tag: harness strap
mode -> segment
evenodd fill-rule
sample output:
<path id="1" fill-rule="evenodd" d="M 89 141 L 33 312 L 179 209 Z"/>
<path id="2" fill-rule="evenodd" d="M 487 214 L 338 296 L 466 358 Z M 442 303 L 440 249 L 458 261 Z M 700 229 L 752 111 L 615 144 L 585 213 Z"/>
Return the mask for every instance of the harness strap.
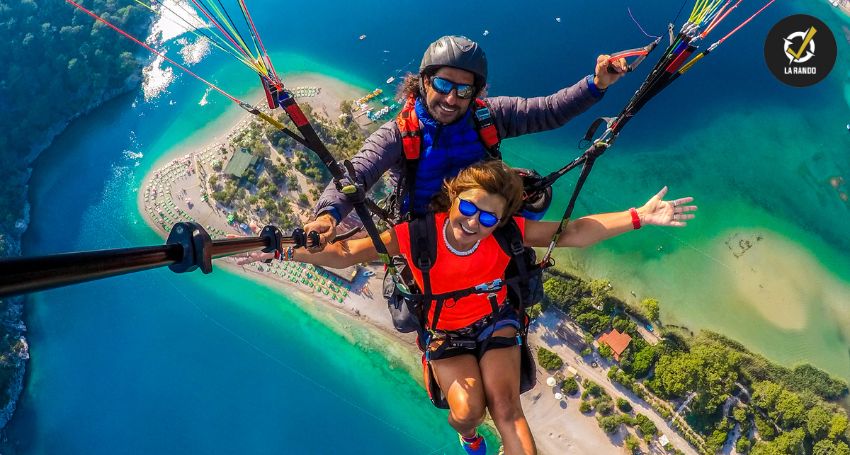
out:
<path id="1" fill-rule="evenodd" d="M 418 160 L 420 156 L 422 132 L 419 124 L 419 120 L 415 110 L 415 97 L 409 96 L 403 108 L 397 117 L 397 123 L 402 139 L 403 151 L 407 160 Z"/>
<path id="2" fill-rule="evenodd" d="M 513 285 L 519 283 L 519 277 L 506 280 L 499 279 L 484 283 L 464 289 L 430 295 L 430 301 L 454 299 L 455 300 L 474 294 L 492 293 L 500 290 L 507 286 Z M 426 297 L 422 294 L 406 292 L 398 287 L 398 293 L 406 299 L 416 302 L 426 302 Z"/>
<path id="3" fill-rule="evenodd" d="M 416 97 L 408 96 L 403 108 L 396 118 L 396 122 L 401 136 L 404 159 L 404 172 L 399 181 L 396 190 L 397 213 L 392 214 L 402 220 L 401 204 L 405 194 L 411 194 L 415 184 L 415 179 L 421 154 L 423 132 L 415 109 Z M 488 155 L 489 159 L 501 159 L 500 140 L 497 128 L 493 119 L 492 112 L 484 100 L 474 99 L 473 122 L 480 140 Z"/>
<path id="4" fill-rule="evenodd" d="M 475 108 L 473 112 L 473 121 L 481 142 L 485 147 L 491 159 L 501 159 L 500 144 L 500 140 L 496 126 L 490 108 L 484 100 L 477 98 L 474 101 Z"/>

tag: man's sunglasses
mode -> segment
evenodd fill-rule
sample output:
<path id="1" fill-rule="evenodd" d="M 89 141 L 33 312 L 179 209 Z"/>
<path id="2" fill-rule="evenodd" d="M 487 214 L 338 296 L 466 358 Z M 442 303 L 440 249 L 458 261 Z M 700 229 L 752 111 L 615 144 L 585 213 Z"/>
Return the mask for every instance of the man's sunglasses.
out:
<path id="1" fill-rule="evenodd" d="M 494 213 L 481 210 L 473 203 L 464 199 L 459 199 L 459 203 L 458 208 L 461 214 L 465 216 L 472 216 L 479 212 L 479 223 L 483 226 L 488 228 L 496 225 L 500 221 L 498 216 Z"/>
<path id="2" fill-rule="evenodd" d="M 431 78 L 431 86 L 438 92 L 444 95 L 449 95 L 454 88 L 456 91 L 456 96 L 462 99 L 469 99 L 474 96 L 476 89 L 475 85 L 463 84 L 459 84 L 436 76 Z"/>

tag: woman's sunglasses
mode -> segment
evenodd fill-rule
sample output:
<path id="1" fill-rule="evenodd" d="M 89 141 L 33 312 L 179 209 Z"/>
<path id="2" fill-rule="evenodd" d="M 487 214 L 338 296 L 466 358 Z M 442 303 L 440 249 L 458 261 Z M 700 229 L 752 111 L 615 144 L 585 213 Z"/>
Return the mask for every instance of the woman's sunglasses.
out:
<path id="1" fill-rule="evenodd" d="M 456 90 L 457 97 L 464 99 L 468 99 L 472 98 L 476 90 L 474 85 L 464 84 L 459 84 L 436 76 L 431 78 L 431 86 L 438 92 L 444 95 L 449 95 L 453 89 Z"/>
<path id="2" fill-rule="evenodd" d="M 465 216 L 472 216 L 479 212 L 479 223 L 483 226 L 488 228 L 496 225 L 500 220 L 494 213 L 481 210 L 473 203 L 464 199 L 459 199 L 459 203 L 458 208 L 461 214 Z"/>

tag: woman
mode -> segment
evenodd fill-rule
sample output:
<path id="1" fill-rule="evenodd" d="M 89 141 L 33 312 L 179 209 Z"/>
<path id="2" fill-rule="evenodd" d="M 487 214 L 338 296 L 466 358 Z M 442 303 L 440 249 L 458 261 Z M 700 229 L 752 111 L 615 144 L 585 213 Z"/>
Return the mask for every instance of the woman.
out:
<path id="1" fill-rule="evenodd" d="M 510 346 L 488 345 L 485 340 L 494 337 L 514 338 L 520 326 L 519 317 L 506 300 L 506 292 L 503 288 L 498 291 L 464 296 L 443 305 L 434 328 L 425 342 L 432 372 L 449 405 L 449 423 L 459 434 L 464 449 L 471 454 L 486 454 L 484 439 L 476 433 L 488 409 L 501 436 L 506 454 L 535 453 L 536 448 L 520 403 L 520 348 L 515 344 Z M 457 177 L 444 183 L 443 190 L 433 203 L 437 247 L 436 259 L 428 272 L 431 292 L 437 294 L 470 288 L 503 277 L 510 258 L 491 234 L 500 226 L 514 220 L 522 233 L 524 245 L 532 247 L 546 247 L 560 223 L 526 220 L 510 216 L 520 208 L 522 200 L 522 182 L 516 174 L 499 161 L 490 161 L 462 170 Z M 665 187 L 640 208 L 620 212 L 586 216 L 569 223 L 556 244 L 560 247 L 584 247 L 646 225 L 685 226 L 697 206 L 683 205 L 693 201 L 690 197 L 667 201 L 662 200 L 667 191 Z M 339 268 L 378 259 L 375 249 L 369 238 L 332 243 L 321 252 L 287 249 L 281 256 L 285 259 Z M 407 223 L 401 223 L 381 235 L 390 255 L 402 255 L 411 263 L 411 242 Z M 486 347 L 471 351 L 441 349 L 441 342 L 456 334 L 470 335 Z M 411 270 L 420 289 L 424 289 L 422 273 L 412 263 Z M 425 322 L 427 327 L 432 327 L 434 308 L 432 304 Z"/>

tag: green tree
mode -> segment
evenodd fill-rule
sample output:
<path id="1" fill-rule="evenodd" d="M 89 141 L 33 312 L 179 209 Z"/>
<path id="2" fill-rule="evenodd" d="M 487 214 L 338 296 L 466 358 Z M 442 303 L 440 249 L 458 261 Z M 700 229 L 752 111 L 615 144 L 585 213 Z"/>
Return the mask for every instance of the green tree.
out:
<path id="1" fill-rule="evenodd" d="M 600 396 L 605 393 L 603 389 L 596 383 L 590 380 L 584 379 L 583 386 L 587 395 L 592 397 L 596 397 Z"/>
<path id="2" fill-rule="evenodd" d="M 768 443 L 761 442 L 756 444 L 751 454 L 758 455 L 795 455 L 804 453 L 803 444 L 805 433 L 802 428 L 798 428 L 791 431 L 783 433 L 777 437 L 772 441 Z"/>
<path id="3" fill-rule="evenodd" d="M 621 411 L 625 413 L 629 413 L 632 411 L 632 407 L 629 401 L 625 399 L 620 397 L 621 398 L 617 398 L 616 402 L 617 408 Z"/>
<path id="4" fill-rule="evenodd" d="M 846 414 L 842 413 L 834 413 L 832 417 L 829 428 L 828 437 L 832 439 L 845 438 L 847 433 L 848 425 L 848 418 Z"/>
<path id="5" fill-rule="evenodd" d="M 633 436 L 634 435 L 629 434 L 624 441 L 624 446 L 627 452 L 631 454 L 636 454 L 640 453 L 640 440 Z"/>
<path id="6" fill-rule="evenodd" d="M 606 433 L 611 434 L 617 431 L 620 426 L 621 422 L 618 416 L 604 416 L 597 419 L 600 426 Z"/>
<path id="7" fill-rule="evenodd" d="M 541 346 L 537 350 L 538 358 L 538 363 L 544 368 L 548 370 L 552 371 L 560 369 L 563 365 L 563 360 L 555 353 Z"/>
<path id="8" fill-rule="evenodd" d="M 604 358 L 609 359 L 609 360 L 613 358 L 613 350 L 607 344 L 601 343 L 598 349 L 599 354 Z"/>
<path id="9" fill-rule="evenodd" d="M 754 383 L 752 397 L 754 405 L 766 411 L 775 408 L 777 402 L 783 390 L 782 386 L 776 383 L 768 381 Z"/>
<path id="10" fill-rule="evenodd" d="M 741 435 L 737 441 L 735 447 L 737 452 L 741 454 L 745 454 L 749 453 L 752 447 L 752 441 L 744 435 Z"/>
<path id="11" fill-rule="evenodd" d="M 784 389 L 776 403 L 775 412 L 775 419 L 780 426 L 787 430 L 796 428 L 801 425 L 806 414 L 804 404 L 798 395 Z"/>
<path id="12" fill-rule="evenodd" d="M 609 280 L 599 279 L 594 279 L 589 282 L 589 289 L 591 294 L 592 304 L 594 307 L 601 308 L 604 306 L 605 301 L 608 297 L 612 288 Z"/>
<path id="13" fill-rule="evenodd" d="M 735 407 L 733 410 L 733 417 L 737 422 L 741 424 L 745 423 L 748 419 L 747 411 L 744 408 L 740 407 Z"/>
<path id="14" fill-rule="evenodd" d="M 341 113 L 346 114 L 350 116 L 353 115 L 354 109 L 353 102 L 350 100 L 342 100 L 339 107 Z"/>
<path id="15" fill-rule="evenodd" d="M 579 388 L 578 384 L 574 378 L 568 378 L 562 383 L 561 388 L 562 392 L 566 395 L 573 395 L 578 392 Z"/>
<path id="16" fill-rule="evenodd" d="M 592 404 L 596 412 L 600 415 L 606 416 L 610 415 L 614 413 L 614 404 L 611 398 L 606 394 L 594 399 Z"/>
<path id="17" fill-rule="evenodd" d="M 612 327 L 618 331 L 622 333 L 627 333 L 630 326 L 630 320 L 626 317 L 619 316 L 612 321 Z"/>
<path id="18" fill-rule="evenodd" d="M 773 423 L 763 418 L 759 412 L 753 413 L 753 415 L 756 428 L 761 439 L 768 441 L 773 440 L 776 436 L 777 432 L 775 427 Z"/>
<path id="19" fill-rule="evenodd" d="M 631 373 L 638 378 L 643 378 L 648 374 L 656 358 L 656 352 L 654 347 L 647 344 L 647 345 L 633 354 L 630 365 Z"/>
<path id="20" fill-rule="evenodd" d="M 635 424 L 640 431 L 644 438 L 650 438 L 658 434 L 658 430 L 657 427 L 651 419 L 645 415 L 640 413 L 637 413 L 634 418 Z"/>
<path id="21" fill-rule="evenodd" d="M 652 384 L 661 395 L 667 397 L 680 397 L 689 391 L 697 392 L 697 397 L 694 403 L 696 408 L 711 413 L 724 402 L 731 392 L 738 377 L 738 368 L 741 358 L 740 354 L 724 347 L 712 344 L 695 344 L 690 352 L 671 355 L 663 355 L 656 364 L 655 377 Z"/>
<path id="22" fill-rule="evenodd" d="M 653 383 L 654 387 L 662 396 L 670 398 L 677 397 L 682 397 L 686 392 L 696 389 L 697 379 L 694 375 L 691 367 L 685 367 L 687 359 L 686 355 L 678 355 L 674 356 L 666 355 L 662 355 L 659 359 L 656 365 L 655 376 Z"/>
<path id="23" fill-rule="evenodd" d="M 593 334 L 596 335 L 600 334 L 605 331 L 610 323 L 610 316 L 596 312 L 587 312 L 589 313 L 584 313 L 575 318 L 575 322 Z"/>
<path id="24" fill-rule="evenodd" d="M 822 406 L 815 406 L 806 413 L 805 423 L 808 434 L 815 440 L 820 440 L 825 438 L 829 432 L 832 415 Z"/>
<path id="25" fill-rule="evenodd" d="M 572 282 L 563 279 L 559 277 L 549 277 L 543 284 L 544 295 L 546 302 L 560 308 L 564 308 L 581 298 L 583 289 Z"/>
<path id="26" fill-rule="evenodd" d="M 660 306 L 658 300 L 651 298 L 647 298 L 642 300 L 640 305 L 643 310 L 646 317 L 651 321 L 658 321 L 660 316 Z"/>
<path id="27" fill-rule="evenodd" d="M 812 455 L 850 455 L 850 449 L 846 443 L 842 441 L 835 441 L 828 439 L 824 439 L 816 442 L 813 447 L 812 451 Z"/>

